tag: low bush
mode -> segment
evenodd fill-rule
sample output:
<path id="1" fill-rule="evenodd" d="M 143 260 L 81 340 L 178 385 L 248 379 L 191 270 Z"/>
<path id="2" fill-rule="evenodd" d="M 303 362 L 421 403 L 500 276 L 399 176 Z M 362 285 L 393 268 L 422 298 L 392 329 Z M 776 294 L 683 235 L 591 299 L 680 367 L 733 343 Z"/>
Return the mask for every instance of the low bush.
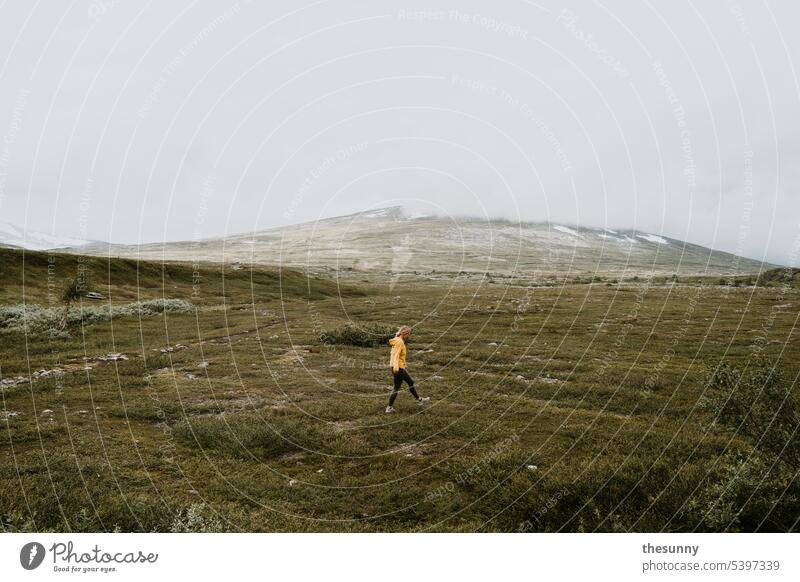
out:
<path id="1" fill-rule="evenodd" d="M 797 387 L 787 380 L 779 367 L 768 362 L 755 362 L 749 368 L 735 367 L 723 362 L 710 371 L 708 384 L 709 394 L 704 401 L 704 407 L 713 414 L 715 421 L 734 430 L 741 436 L 748 438 L 763 451 L 775 457 L 794 471 L 800 470 L 800 439 L 796 438 L 800 423 L 800 398 L 797 392 Z"/>
<path id="2" fill-rule="evenodd" d="M 175 516 L 170 526 L 170 533 L 215 533 L 227 531 L 222 521 L 204 504 L 195 503 L 190 506 Z"/>
<path id="3" fill-rule="evenodd" d="M 717 477 L 709 480 L 687 507 L 690 517 L 703 528 L 715 531 L 791 531 L 797 527 L 797 517 L 800 513 L 800 487 L 797 476 L 800 465 L 800 440 L 796 437 L 800 422 L 800 399 L 795 385 L 787 379 L 776 363 L 755 360 L 747 367 L 736 367 L 724 362 L 711 369 L 708 382 L 709 394 L 704 401 L 704 408 L 713 414 L 713 421 L 716 426 L 728 428 L 749 442 L 752 450 L 746 455 L 730 453 L 720 460 L 721 468 Z"/>
<path id="4" fill-rule="evenodd" d="M 121 305 L 106 304 L 99 306 L 93 305 L 69 308 L 66 320 L 67 326 L 76 325 L 89 325 L 110 320 L 114 318 L 135 316 L 142 317 L 149 317 L 165 313 L 186 313 L 194 310 L 193 303 L 180 299 L 157 299 Z M 53 307 L 49 308 L 34 304 L 20 304 L 0 306 L 0 332 L 12 333 L 47 334 L 53 339 L 68 336 L 59 328 L 64 312 L 62 308 Z"/>
<path id="5" fill-rule="evenodd" d="M 753 450 L 749 455 L 731 453 L 720 459 L 719 477 L 711 480 L 695 494 L 687 505 L 687 518 L 692 528 L 716 532 L 792 531 L 796 518 L 800 511 L 800 492 L 794 482 L 794 476 L 779 465 L 773 458 Z"/>
<path id="6" fill-rule="evenodd" d="M 348 323 L 344 325 L 331 330 L 327 330 L 322 332 L 319 337 L 319 341 L 324 344 L 352 345 L 353 346 L 363 347 L 384 346 L 394 336 L 395 330 L 388 326 L 377 324 L 369 324 L 357 325 L 352 323 Z"/>

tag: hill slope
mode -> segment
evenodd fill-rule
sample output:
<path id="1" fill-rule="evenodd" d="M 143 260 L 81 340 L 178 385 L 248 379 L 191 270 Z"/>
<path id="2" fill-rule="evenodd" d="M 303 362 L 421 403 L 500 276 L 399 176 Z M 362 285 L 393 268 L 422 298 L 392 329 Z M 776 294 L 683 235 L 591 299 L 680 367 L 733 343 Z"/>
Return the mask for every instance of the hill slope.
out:
<path id="1" fill-rule="evenodd" d="M 23 302 L 48 305 L 61 303 L 61 294 L 68 281 L 81 270 L 88 274 L 91 289 L 101 293 L 114 303 L 168 297 L 191 298 L 194 303 L 218 304 L 221 299 L 234 295 L 238 298 L 249 297 L 260 300 L 297 298 L 302 299 L 316 299 L 354 295 L 362 296 L 362 291 L 309 275 L 297 269 L 287 268 L 261 267 L 250 269 L 224 268 L 220 265 L 207 264 L 196 266 L 180 263 L 167 264 L 129 259 L 92 257 L 61 253 L 52 253 L 0 248 L 0 304 L 6 303 L 13 304 Z"/>
<path id="2" fill-rule="evenodd" d="M 279 264 L 336 270 L 347 269 L 382 271 L 390 274 L 444 272 L 498 273 L 609 273 L 712 274 L 755 273 L 772 266 L 708 248 L 644 232 L 581 228 L 548 223 L 515 223 L 507 221 L 408 215 L 399 207 L 394 207 L 222 238 L 135 246 L 94 244 L 81 248 L 79 252 L 157 260 L 236 262 L 260 264 Z"/>

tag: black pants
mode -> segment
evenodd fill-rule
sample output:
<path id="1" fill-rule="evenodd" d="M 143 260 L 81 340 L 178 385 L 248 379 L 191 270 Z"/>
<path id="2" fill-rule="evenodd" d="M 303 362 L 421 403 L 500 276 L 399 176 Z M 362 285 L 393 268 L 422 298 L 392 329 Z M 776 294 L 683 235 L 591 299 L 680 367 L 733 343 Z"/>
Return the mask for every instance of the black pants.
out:
<path id="1" fill-rule="evenodd" d="M 393 406 L 394 402 L 404 380 L 408 385 L 411 393 L 415 399 L 420 399 L 414 387 L 414 381 L 405 369 L 406 368 L 401 368 L 396 372 L 393 371 L 393 390 L 390 396 L 389 402 L 389 406 Z"/>

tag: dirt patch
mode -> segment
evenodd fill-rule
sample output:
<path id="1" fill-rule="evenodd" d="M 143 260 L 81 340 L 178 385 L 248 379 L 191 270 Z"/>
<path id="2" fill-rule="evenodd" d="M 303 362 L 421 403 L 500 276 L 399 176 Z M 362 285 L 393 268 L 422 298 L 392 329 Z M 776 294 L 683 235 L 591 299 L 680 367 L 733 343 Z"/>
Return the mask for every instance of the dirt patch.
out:
<path id="1" fill-rule="evenodd" d="M 290 365 L 300 365 L 304 364 L 304 355 L 311 353 L 311 348 L 300 346 L 296 346 L 286 350 L 276 358 L 279 364 Z"/>
<path id="2" fill-rule="evenodd" d="M 407 457 L 420 457 L 425 455 L 428 445 L 424 443 L 404 443 L 389 451 L 391 453 L 401 454 Z"/>

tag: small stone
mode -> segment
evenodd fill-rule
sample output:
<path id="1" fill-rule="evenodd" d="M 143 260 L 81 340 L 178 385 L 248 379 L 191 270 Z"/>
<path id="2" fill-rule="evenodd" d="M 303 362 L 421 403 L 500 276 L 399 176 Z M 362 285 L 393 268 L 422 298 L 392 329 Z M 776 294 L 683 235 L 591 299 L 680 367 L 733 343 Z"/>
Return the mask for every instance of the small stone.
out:
<path id="1" fill-rule="evenodd" d="M 289 486 L 293 486 L 298 482 L 294 479 L 290 479 L 288 483 Z"/>
<path id="2" fill-rule="evenodd" d="M 30 379 L 20 376 L 13 378 L 7 378 L 0 380 L 0 388 L 10 387 L 14 387 L 20 384 L 28 383 Z"/>
<path id="3" fill-rule="evenodd" d="M 42 369 L 33 373 L 32 376 L 36 378 L 44 378 L 52 376 L 59 376 L 64 374 L 63 370 L 55 369 L 49 370 Z"/>
<path id="4" fill-rule="evenodd" d="M 538 468 L 538 466 L 536 465 L 527 465 L 527 469 L 531 471 L 536 471 Z"/>

